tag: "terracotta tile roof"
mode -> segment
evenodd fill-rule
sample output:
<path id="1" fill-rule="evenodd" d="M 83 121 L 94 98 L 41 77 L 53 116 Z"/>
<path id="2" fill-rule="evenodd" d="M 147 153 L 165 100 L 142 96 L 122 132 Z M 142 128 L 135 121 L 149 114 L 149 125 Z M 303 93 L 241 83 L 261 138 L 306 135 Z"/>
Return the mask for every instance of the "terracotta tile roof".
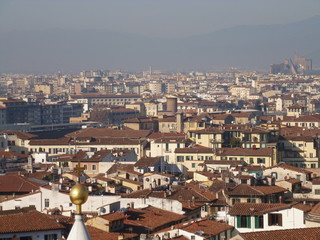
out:
<path id="1" fill-rule="evenodd" d="M 74 142 L 72 138 L 63 137 L 65 138 L 56 139 L 52 139 L 30 140 L 29 145 L 34 146 L 34 145 L 38 146 L 45 145 L 57 145 L 72 146 L 77 145 L 75 146 L 90 145 L 134 145 L 143 144 L 144 140 L 125 138 L 127 137 L 111 138 L 91 138 L 91 140 L 87 142 Z"/>
<path id="2" fill-rule="evenodd" d="M 118 176 L 114 177 L 113 178 L 113 179 L 117 179 L 122 181 L 123 182 L 128 182 L 128 183 L 140 186 L 144 185 L 141 183 L 141 182 L 133 180 L 120 177 L 116 177 Z"/>
<path id="3" fill-rule="evenodd" d="M 217 193 L 226 187 L 226 183 L 223 181 L 216 179 L 214 181 L 213 179 L 211 186 L 209 188 L 210 191 Z"/>
<path id="4" fill-rule="evenodd" d="M 199 218 L 200 219 L 190 220 L 182 223 L 176 224 L 169 228 L 164 229 L 155 233 L 155 234 L 168 231 L 172 229 L 180 229 L 184 231 L 204 237 L 204 239 L 208 239 L 210 236 L 214 236 L 225 231 L 233 229 L 234 227 L 230 225 L 224 223 L 220 223 L 212 220 L 203 219 Z M 201 236 L 200 234 L 201 231 Z"/>
<path id="5" fill-rule="evenodd" d="M 229 117 L 232 117 L 233 120 L 234 118 L 235 117 L 229 114 L 216 114 L 212 115 L 212 116 L 214 120 L 224 120 Z"/>
<path id="6" fill-rule="evenodd" d="M 111 174 L 116 173 L 120 170 L 124 169 L 128 169 L 128 168 L 133 170 L 133 165 L 131 164 L 124 164 L 117 163 L 113 164 L 107 171 L 107 174 Z"/>
<path id="7" fill-rule="evenodd" d="M 299 109 L 306 108 L 300 105 L 292 105 L 286 108 L 289 109 Z"/>
<path id="8" fill-rule="evenodd" d="M 158 119 L 159 123 L 162 122 L 176 122 L 176 117 L 164 117 L 166 118 Z"/>
<path id="9" fill-rule="evenodd" d="M 310 204 L 296 203 L 298 204 L 294 204 L 293 207 L 299 209 L 304 212 L 310 212 L 313 208 L 314 206 Z"/>
<path id="10" fill-rule="evenodd" d="M 47 215 L 34 210 L 24 213 L 20 213 L 5 215 L 0 215 L 0 234 L 9 233 L 23 232 L 40 231 L 55 230 L 64 228 L 63 226 L 53 219 L 49 218 Z"/>
<path id="11" fill-rule="evenodd" d="M 314 206 L 310 212 L 310 214 L 315 215 L 320 215 L 320 202 L 318 203 Z"/>
<path id="12" fill-rule="evenodd" d="M 121 195 L 127 198 L 144 198 L 151 197 L 164 198 L 166 193 L 164 192 L 166 191 L 155 191 L 148 189 L 143 189 L 145 190 L 141 190 L 135 191 L 131 193 L 127 194 L 125 194 Z"/>
<path id="13" fill-rule="evenodd" d="M 129 208 L 127 212 L 125 213 L 129 216 L 127 217 L 129 218 L 125 219 L 124 223 L 129 226 L 134 226 L 138 227 L 143 226 L 147 229 L 151 230 L 152 231 L 155 229 L 160 228 L 167 225 L 168 224 L 183 220 L 185 216 L 150 206 L 148 207 L 139 209 L 135 209 Z"/>
<path id="14" fill-rule="evenodd" d="M 160 161 L 162 157 L 143 157 L 139 159 L 134 165 L 134 167 L 141 168 L 149 167 L 153 166 Z"/>
<path id="15" fill-rule="evenodd" d="M 216 152 L 217 156 L 272 156 L 273 154 L 273 149 L 271 148 L 259 148 L 255 149 L 249 148 L 220 148 L 222 149 L 217 149 Z"/>
<path id="16" fill-rule="evenodd" d="M 15 152 L 1 151 L 0 152 L 0 158 L 11 159 L 27 159 L 28 157 L 28 155 Z"/>
<path id="17" fill-rule="evenodd" d="M 239 184 L 234 188 L 227 191 L 226 192 L 227 195 L 234 196 L 246 196 L 250 195 L 261 196 L 278 193 L 282 193 L 286 191 L 286 189 L 278 186 L 252 186 L 245 184 Z"/>
<path id="18" fill-rule="evenodd" d="M 219 133 L 221 134 L 225 132 L 226 131 L 219 128 L 213 127 L 210 128 L 206 128 L 201 130 L 192 130 L 188 132 L 192 133 L 205 134 Z"/>
<path id="19" fill-rule="evenodd" d="M 98 180 L 106 182 L 110 182 L 114 181 L 114 180 L 110 178 L 106 178 L 105 175 L 106 174 L 99 174 L 93 177 L 94 178 Z"/>
<path id="20" fill-rule="evenodd" d="M 320 115 L 318 114 L 314 115 L 307 115 L 301 116 L 295 119 L 295 122 L 320 122 Z"/>
<path id="21" fill-rule="evenodd" d="M 147 137 L 150 139 L 156 139 L 171 138 L 175 138 L 173 139 L 180 138 L 185 138 L 186 135 L 183 133 L 165 133 L 155 132 L 151 134 Z"/>
<path id="22" fill-rule="evenodd" d="M 242 237 L 243 240 L 257 240 L 257 239 L 261 240 L 280 239 L 301 240 L 319 240 L 320 232 L 320 228 L 302 228 L 300 229 L 292 229 L 282 230 L 264 231 L 258 232 L 242 233 L 238 234 Z"/>
<path id="23" fill-rule="evenodd" d="M 136 94 L 109 94 L 91 93 L 82 93 L 78 95 L 73 95 L 70 97 L 75 98 L 140 98 L 140 95 Z"/>
<path id="24" fill-rule="evenodd" d="M 254 189 L 261 192 L 265 195 L 275 194 L 280 193 L 284 193 L 282 192 L 288 191 L 286 189 L 279 186 L 253 186 Z"/>
<path id="25" fill-rule="evenodd" d="M 66 137 L 70 137 L 71 138 L 76 137 L 76 138 L 81 137 L 85 137 L 104 138 L 145 138 L 152 132 L 149 130 L 129 130 L 131 129 L 120 130 L 108 128 L 85 128 L 87 129 L 83 129 L 67 134 Z"/>
<path id="26" fill-rule="evenodd" d="M 302 183 L 301 182 L 303 181 L 293 178 L 289 178 L 291 179 L 284 180 L 292 184 Z"/>
<path id="27" fill-rule="evenodd" d="M 216 176 L 215 175 L 213 172 L 205 171 L 198 171 L 196 172 L 195 173 L 195 174 L 199 174 L 208 178 L 208 179 L 212 179 Z"/>
<path id="28" fill-rule="evenodd" d="M 116 213 L 112 213 L 98 216 L 106 220 L 110 221 L 114 221 L 122 219 L 125 219 L 126 216 L 125 215 L 123 212 L 114 212 Z"/>
<path id="29" fill-rule="evenodd" d="M 27 193 L 38 190 L 41 186 L 45 185 L 47 184 L 36 182 L 38 181 L 32 181 L 27 177 L 21 176 L 17 174 L 7 174 L 5 175 L 0 175 L 0 192 L 5 193 Z"/>
<path id="30" fill-rule="evenodd" d="M 176 186 L 172 189 L 170 196 L 168 193 L 167 197 L 168 199 L 172 199 L 180 201 L 185 201 L 204 202 L 210 202 L 216 199 L 216 194 L 208 190 L 208 188 L 199 187 L 199 184 L 188 184 L 190 185 L 182 186 Z"/>
<path id="31" fill-rule="evenodd" d="M 80 162 L 101 162 L 106 156 L 112 152 L 113 151 L 104 149 L 96 152 L 90 157 L 89 158 L 87 154 L 81 154 L 81 156 L 77 156 L 72 159 L 71 162 L 76 162 L 80 160 Z"/>
<path id="32" fill-rule="evenodd" d="M 71 139 L 70 138 L 62 137 L 64 138 L 54 139 L 36 139 L 30 140 L 29 144 L 30 146 L 39 145 L 69 145 Z"/>
<path id="33" fill-rule="evenodd" d="M 128 239 L 128 240 L 137 238 L 139 235 L 140 234 L 132 233 L 128 233 L 110 232 L 106 232 L 94 227 L 90 226 L 86 226 L 87 229 L 92 240 L 107 240 L 105 239 L 112 240 L 118 240 L 120 235 L 122 234 L 123 238 L 124 239 Z"/>
<path id="34" fill-rule="evenodd" d="M 291 170 L 297 172 L 308 174 L 310 174 L 313 172 L 300 168 L 285 164 L 278 164 L 278 165 L 266 168 L 267 169 L 277 168 L 281 168 Z"/>
<path id="35" fill-rule="evenodd" d="M 289 204 L 283 204 L 277 203 L 273 204 L 265 203 L 235 203 L 235 204 L 229 212 L 230 215 L 262 215 L 269 212 L 281 210 L 291 208 L 291 205 Z"/>
<path id="36" fill-rule="evenodd" d="M 125 167 L 118 170 L 120 172 L 124 172 L 131 173 L 136 175 L 141 176 L 144 174 L 134 170 L 132 166 L 129 167 Z"/>
<path id="37" fill-rule="evenodd" d="M 5 133 L 3 134 L 13 135 L 17 135 L 18 138 L 26 140 L 29 139 L 37 137 L 38 136 L 30 133 L 18 131 L 0 131 L 1 134 Z"/>
<path id="38" fill-rule="evenodd" d="M 158 119 L 150 117 L 148 118 L 134 118 L 125 120 L 124 123 L 151 123 L 157 120 Z"/>

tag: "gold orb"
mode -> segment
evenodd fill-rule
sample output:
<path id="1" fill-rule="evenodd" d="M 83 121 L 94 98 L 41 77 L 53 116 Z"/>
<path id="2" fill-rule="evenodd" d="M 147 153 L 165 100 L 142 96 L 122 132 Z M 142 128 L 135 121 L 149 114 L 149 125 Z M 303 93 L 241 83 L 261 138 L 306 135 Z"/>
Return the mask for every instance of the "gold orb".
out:
<path id="1" fill-rule="evenodd" d="M 86 187 L 80 184 L 75 184 L 77 185 L 73 186 L 70 192 L 70 199 L 73 204 L 77 205 L 81 205 L 85 203 L 87 201 L 88 197 L 88 191 Z"/>

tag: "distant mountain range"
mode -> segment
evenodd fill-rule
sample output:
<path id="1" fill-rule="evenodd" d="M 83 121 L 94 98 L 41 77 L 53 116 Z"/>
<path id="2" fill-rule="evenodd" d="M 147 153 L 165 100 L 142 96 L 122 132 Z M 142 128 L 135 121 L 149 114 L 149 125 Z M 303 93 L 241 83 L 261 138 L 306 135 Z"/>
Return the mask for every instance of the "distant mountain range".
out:
<path id="1" fill-rule="evenodd" d="M 214 70 L 220 67 L 234 66 L 253 69 L 268 69 L 270 64 L 281 62 L 295 53 L 311 58 L 316 65 L 320 66 L 320 15 L 303 21 L 284 25 L 240 26 L 216 31 L 212 33 L 177 39 L 153 38 L 131 34 L 96 30 L 78 30 L 52 29 L 37 31 L 13 31 L 0 34 L 0 72 L 55 72 L 59 70 L 66 72 L 76 72 L 86 69 L 111 69 L 120 68 L 133 71 L 146 70 L 151 64 L 156 69 L 168 71 Z"/>

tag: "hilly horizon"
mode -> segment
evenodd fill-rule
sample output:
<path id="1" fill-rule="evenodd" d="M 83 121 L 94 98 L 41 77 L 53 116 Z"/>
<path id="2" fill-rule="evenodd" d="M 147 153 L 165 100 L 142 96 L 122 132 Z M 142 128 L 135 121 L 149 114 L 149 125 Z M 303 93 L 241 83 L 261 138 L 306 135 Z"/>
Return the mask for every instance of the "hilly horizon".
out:
<path id="1" fill-rule="evenodd" d="M 312 59 L 315 66 L 320 66 L 320 15 L 303 21 L 281 25 L 245 26 L 241 26 L 219 30 L 211 33 L 183 38 L 157 38 L 125 33 L 99 30 L 82 30 L 52 29 L 33 31 L 18 31 L 2 32 L 0 36 L 0 72 L 35 73 L 50 73 L 60 71 L 68 73 L 89 69 L 114 69 L 119 68 L 130 71 L 137 71 L 146 70 L 149 66 L 164 71 L 208 71 L 230 66 L 254 70 L 269 69 L 270 64 L 281 62 L 295 53 Z"/>

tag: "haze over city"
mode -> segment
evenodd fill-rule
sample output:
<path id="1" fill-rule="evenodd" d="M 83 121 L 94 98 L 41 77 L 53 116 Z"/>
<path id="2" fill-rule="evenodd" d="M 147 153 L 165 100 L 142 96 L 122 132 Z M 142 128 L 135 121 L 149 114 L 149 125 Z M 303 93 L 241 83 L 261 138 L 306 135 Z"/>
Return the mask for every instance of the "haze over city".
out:
<path id="1" fill-rule="evenodd" d="M 320 2 L 315 0 L 256 1 L 252 0 L 232 1 L 203 0 L 199 1 L 184 0 L 168 1 L 127 0 L 121 1 L 102 1 L 98 0 L 88 1 L 51 1 L 47 0 L 13 1 L 0 1 L 0 72 L 10 72 L 31 73 L 76 72 L 86 69 L 115 69 L 119 68 L 131 71 L 146 70 L 151 64 L 154 68 L 164 71 L 221 70 L 233 66 L 245 69 L 267 71 L 271 63 L 279 62 L 295 53 L 314 59 L 315 68 L 320 61 L 318 43 L 320 39 L 320 19 L 319 15 Z"/>

